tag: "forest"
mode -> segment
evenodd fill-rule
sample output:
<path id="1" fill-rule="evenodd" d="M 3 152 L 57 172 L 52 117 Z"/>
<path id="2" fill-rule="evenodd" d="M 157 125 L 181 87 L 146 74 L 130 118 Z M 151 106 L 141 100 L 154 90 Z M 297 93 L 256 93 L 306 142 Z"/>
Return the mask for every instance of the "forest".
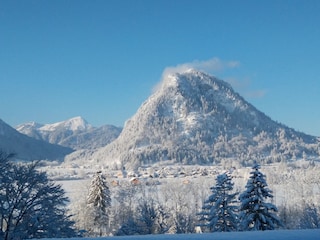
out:
<path id="1" fill-rule="evenodd" d="M 275 165 L 262 165 L 254 164 L 250 167 L 242 168 L 229 161 L 225 161 L 219 166 L 180 166 L 145 168 L 135 173 L 125 173 L 122 169 L 122 176 L 113 177 L 115 173 L 107 169 L 88 172 L 87 184 L 81 183 L 81 187 L 77 189 L 76 184 L 71 184 L 77 194 L 69 197 L 70 188 L 66 188 L 61 182 L 52 180 L 53 176 L 36 162 L 30 164 L 13 162 L 14 156 L 1 153 L 0 190 L 1 238 L 6 240 L 13 239 L 47 238 L 56 237 L 91 237 L 156 234 L 173 234 L 223 232 L 298 229 L 313 229 L 320 228 L 319 199 L 320 201 L 319 163 L 311 161 L 282 162 Z M 66 181 L 76 183 L 75 179 Z"/>

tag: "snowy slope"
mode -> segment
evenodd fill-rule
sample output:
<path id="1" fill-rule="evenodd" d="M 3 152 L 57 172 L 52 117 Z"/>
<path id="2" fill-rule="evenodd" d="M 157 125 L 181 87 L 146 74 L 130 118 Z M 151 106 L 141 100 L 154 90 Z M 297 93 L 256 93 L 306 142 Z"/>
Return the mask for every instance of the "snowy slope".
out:
<path id="1" fill-rule="evenodd" d="M 89 124 L 88 124 L 86 120 L 79 116 L 67 120 L 51 124 L 46 124 L 39 128 L 40 131 L 46 132 L 46 131 L 50 132 L 57 131 L 60 129 L 68 130 L 71 131 L 75 132 L 76 131 L 81 131 L 86 130 L 91 128 L 93 127 Z"/>
<path id="2" fill-rule="evenodd" d="M 170 240 L 213 240 L 247 240 L 249 239 L 266 240 L 316 240 L 320 239 L 320 229 L 315 230 L 294 230 L 264 231 L 242 232 L 232 232 L 222 233 L 200 234 L 179 234 L 173 235 L 169 234 L 157 235 L 144 235 L 113 237 L 87 238 L 71 238 L 74 240 L 79 240 L 83 239 L 90 240 L 163 240 L 161 239 Z M 63 238 L 59 238 L 59 240 L 63 240 Z M 51 238 L 50 240 L 56 240 Z"/>
<path id="3" fill-rule="evenodd" d="M 89 149 L 101 147 L 106 145 L 118 137 L 122 129 L 111 125 L 106 125 L 98 128 L 90 125 L 86 120 L 81 117 L 76 117 L 63 121 L 51 124 L 41 124 L 33 122 L 29 123 L 22 124 L 16 127 L 17 130 L 22 133 L 34 138 L 39 139 L 55 144 L 57 144 L 75 149 Z"/>
<path id="4" fill-rule="evenodd" d="M 30 161 L 33 160 L 55 160 L 62 159 L 67 154 L 72 152 L 72 149 L 56 145 L 43 141 L 32 138 L 22 134 L 4 122 L 0 118 L 0 150 L 1 150 L 7 153 L 15 153 L 17 158 L 17 159 Z"/>
<path id="5" fill-rule="evenodd" d="M 206 164 L 219 163 L 225 159 L 236 159 L 244 164 L 253 159 L 260 161 L 276 162 L 285 159 L 300 157 L 304 154 L 309 156 L 316 155 L 319 142 L 316 138 L 296 131 L 282 124 L 277 123 L 246 101 L 225 82 L 207 74 L 192 69 L 182 73 L 166 75 L 158 88 L 142 105 L 133 117 L 127 121 L 121 134 L 115 141 L 91 155 L 76 152 L 66 158 L 69 160 L 84 160 L 82 156 L 93 161 L 99 159 L 100 164 L 112 165 L 116 164 L 120 166 L 124 165 L 129 168 L 136 168 L 143 164 L 149 164 L 169 160 L 174 163 L 191 164 Z"/>
<path id="6" fill-rule="evenodd" d="M 64 146 L 68 146 L 74 149 L 94 149 L 106 146 L 108 144 L 114 140 L 118 137 L 122 130 L 122 128 L 111 125 L 104 125 L 100 127 L 93 127 L 85 131 L 79 132 L 77 132 L 59 142 L 59 144 Z"/>

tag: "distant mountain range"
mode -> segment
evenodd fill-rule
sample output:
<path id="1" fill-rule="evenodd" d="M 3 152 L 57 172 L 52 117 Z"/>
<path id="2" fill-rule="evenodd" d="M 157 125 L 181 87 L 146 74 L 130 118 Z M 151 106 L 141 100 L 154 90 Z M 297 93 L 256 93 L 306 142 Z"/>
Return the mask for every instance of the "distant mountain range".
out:
<path id="1" fill-rule="evenodd" d="M 156 163 L 191 164 L 218 164 L 227 161 L 236 161 L 243 165 L 249 164 L 255 161 L 269 163 L 300 158 L 320 157 L 320 142 L 318 138 L 300 132 L 274 121 L 242 98 L 229 84 L 205 73 L 190 69 L 183 73 L 171 74 L 165 77 L 155 92 L 143 103 L 134 116 L 127 121 L 123 129 L 110 125 L 99 127 L 93 127 L 80 117 L 76 117 L 65 121 L 51 124 L 41 124 L 33 122 L 21 124 L 14 129 L 0 120 L 0 149 L 17 153 L 19 158 L 28 160 L 64 158 L 65 162 L 88 163 L 116 167 L 125 167 L 131 169 L 135 169 L 142 165 L 148 165 Z"/>
<path id="2" fill-rule="evenodd" d="M 15 129 L 24 134 L 39 140 L 43 140 L 53 144 L 57 144 L 74 149 L 93 149 L 105 146 L 119 136 L 122 128 L 117 127 L 110 125 L 106 125 L 99 127 L 94 127 L 89 124 L 86 120 L 81 117 L 76 117 L 63 121 L 51 124 L 41 124 L 33 122 L 25 123 L 17 126 Z"/>
<path id="3" fill-rule="evenodd" d="M 307 135 L 272 120 L 245 100 L 237 93 L 232 88 L 229 84 L 210 75 L 192 69 L 183 73 L 173 74 L 166 76 L 159 88 L 145 101 L 132 118 L 127 121 L 119 137 L 108 145 L 93 152 L 74 152 L 66 157 L 66 161 L 96 161 L 100 164 L 131 168 L 136 168 L 144 164 L 150 164 L 162 162 L 168 162 L 180 164 L 211 164 L 220 163 L 227 160 L 235 160 L 245 165 L 254 161 L 267 162 L 275 162 L 309 156 L 319 156 L 320 143 L 316 137 Z"/>
<path id="4" fill-rule="evenodd" d="M 8 154 L 13 153 L 18 160 L 30 161 L 35 160 L 62 160 L 65 156 L 73 151 L 72 149 L 58 145 L 51 144 L 45 141 L 35 139 L 27 136 L 19 132 L 10 126 L 0 119 L 0 150 Z"/>

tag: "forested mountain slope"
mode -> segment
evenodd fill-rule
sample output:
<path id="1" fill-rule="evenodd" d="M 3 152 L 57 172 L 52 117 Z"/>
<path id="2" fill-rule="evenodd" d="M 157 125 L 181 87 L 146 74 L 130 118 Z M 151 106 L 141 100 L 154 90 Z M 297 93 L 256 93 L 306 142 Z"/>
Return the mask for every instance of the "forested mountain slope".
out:
<path id="1" fill-rule="evenodd" d="M 167 75 L 154 93 L 143 103 L 134 116 L 127 121 L 122 132 L 118 138 L 110 144 L 92 154 L 73 153 L 66 159 L 71 160 L 82 159 L 95 160 L 107 165 L 113 164 L 135 168 L 143 164 L 151 164 L 169 160 L 174 163 L 191 164 L 208 164 L 219 163 L 227 159 L 235 159 L 242 164 L 246 164 L 253 160 L 271 162 L 315 155 L 319 155 L 319 140 L 315 137 L 304 134 L 274 121 L 249 103 L 245 99 L 235 92 L 229 84 L 205 73 L 190 69 L 186 72 Z"/>

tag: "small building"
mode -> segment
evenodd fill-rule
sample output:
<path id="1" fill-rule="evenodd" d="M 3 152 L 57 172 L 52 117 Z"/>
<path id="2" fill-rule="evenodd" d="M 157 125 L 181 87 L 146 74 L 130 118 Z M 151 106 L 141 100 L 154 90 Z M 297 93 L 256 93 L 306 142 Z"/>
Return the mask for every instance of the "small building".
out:
<path id="1" fill-rule="evenodd" d="M 133 185 L 137 185 L 141 183 L 140 182 L 138 178 L 136 177 L 134 177 L 130 179 L 130 183 Z"/>

